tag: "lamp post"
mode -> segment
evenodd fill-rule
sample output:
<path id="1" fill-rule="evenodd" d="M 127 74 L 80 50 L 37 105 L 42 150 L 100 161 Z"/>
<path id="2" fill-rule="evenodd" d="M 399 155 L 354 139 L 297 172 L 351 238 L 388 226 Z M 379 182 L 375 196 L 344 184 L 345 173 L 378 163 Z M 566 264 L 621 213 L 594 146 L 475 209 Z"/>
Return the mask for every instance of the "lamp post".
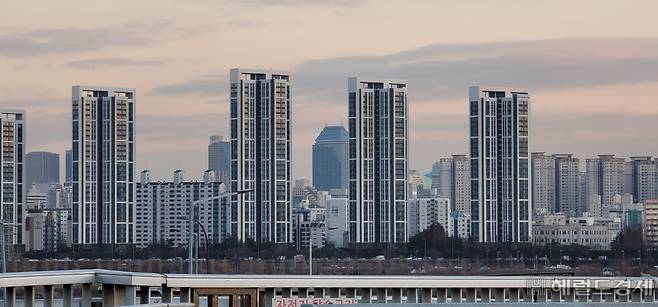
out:
<path id="1" fill-rule="evenodd" d="M 312 236 L 314 231 L 319 228 L 316 227 L 312 224 L 310 224 L 309 235 L 309 275 L 313 275 L 312 270 L 312 260 L 313 240 Z M 327 231 L 338 229 L 337 227 L 329 227 L 328 226 Z M 317 225 L 317 224 L 318 223 L 314 224 Z"/>
<path id="2" fill-rule="evenodd" d="M 189 229 L 188 234 L 188 273 L 192 275 L 194 271 L 193 258 L 193 248 L 192 243 L 194 239 L 193 235 L 194 212 L 194 207 L 203 202 L 230 197 L 236 195 L 248 193 L 253 191 L 253 189 L 249 189 L 247 190 L 242 190 L 234 192 L 229 192 L 221 193 L 220 195 L 194 201 L 190 203 L 189 208 L 189 218 L 188 225 Z"/>

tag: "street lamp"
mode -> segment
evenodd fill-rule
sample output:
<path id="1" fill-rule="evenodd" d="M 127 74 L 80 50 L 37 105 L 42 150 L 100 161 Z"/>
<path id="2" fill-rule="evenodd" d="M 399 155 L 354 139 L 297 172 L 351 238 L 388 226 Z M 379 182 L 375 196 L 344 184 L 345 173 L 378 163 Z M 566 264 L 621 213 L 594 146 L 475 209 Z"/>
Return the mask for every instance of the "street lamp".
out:
<path id="1" fill-rule="evenodd" d="M 315 227 L 313 224 L 310 224 L 309 235 L 309 275 L 313 275 L 312 270 L 312 252 L 313 248 L 312 247 L 313 241 L 312 237 L 314 230 L 318 229 L 317 226 L 317 222 Z M 329 227 L 328 226 L 327 231 L 338 229 L 338 227 Z"/>
<path id="2" fill-rule="evenodd" d="M 252 189 L 247 189 L 234 192 L 225 192 L 220 194 L 220 195 L 194 201 L 190 203 L 189 208 L 189 220 L 188 225 L 189 229 L 188 234 L 188 273 L 193 275 L 193 267 L 194 269 L 193 260 L 193 250 L 192 243 L 194 239 L 193 236 L 193 227 L 194 219 L 193 215 L 195 206 L 203 202 L 220 199 L 237 195 L 243 194 L 255 191 Z"/>

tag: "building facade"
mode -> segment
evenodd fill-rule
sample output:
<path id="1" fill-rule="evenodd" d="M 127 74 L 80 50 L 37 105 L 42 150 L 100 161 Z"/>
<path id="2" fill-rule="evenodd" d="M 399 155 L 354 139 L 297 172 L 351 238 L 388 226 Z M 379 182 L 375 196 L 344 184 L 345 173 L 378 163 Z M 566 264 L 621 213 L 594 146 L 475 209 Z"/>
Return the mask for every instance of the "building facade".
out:
<path id="1" fill-rule="evenodd" d="M 434 197 L 428 198 L 410 199 L 408 207 L 409 225 L 409 236 L 412 237 L 429 228 L 434 224 L 438 224 L 442 226 L 445 232 L 446 236 L 453 236 L 454 232 L 452 213 L 450 201 L 448 198 Z"/>
<path id="2" fill-rule="evenodd" d="M 230 191 L 235 192 L 245 190 L 253 190 L 253 192 L 233 196 L 231 209 L 228 214 L 230 222 L 229 233 L 242 241 L 249 239 L 279 243 L 287 243 L 292 241 L 291 218 L 292 209 L 291 202 L 291 108 L 290 75 L 286 73 L 267 71 L 240 69 L 231 69 L 230 74 L 231 118 L 231 164 Z"/>
<path id="3" fill-rule="evenodd" d="M 0 213 L 3 223 L 13 224 L 15 227 L 4 227 L 6 241 L 8 244 L 21 245 L 25 243 L 23 238 L 24 228 L 23 224 L 25 205 L 25 197 L 28 188 L 25 184 L 26 116 L 25 111 L 19 110 L 4 110 L 0 109 L 0 125 L 2 132 L 0 147 L 1 156 L 0 171 L 2 189 L 0 189 Z"/>
<path id="4" fill-rule="evenodd" d="M 468 220 L 463 217 L 470 216 L 471 211 L 470 192 L 470 170 L 470 159 L 465 155 L 453 155 L 449 158 L 443 158 L 433 164 L 432 179 L 432 188 L 437 190 L 439 197 L 450 199 L 453 222 L 452 223 L 453 228 L 451 231 L 458 234 L 463 238 L 467 238 L 470 227 L 470 217 Z"/>
<path id="5" fill-rule="evenodd" d="M 470 88 L 470 137 L 471 181 L 471 237 L 477 242 L 530 242 L 532 219 L 529 142 L 529 117 L 530 97 L 527 91 L 519 90 L 486 88 L 476 86 Z"/>
<path id="6" fill-rule="evenodd" d="M 641 203 L 647 200 L 654 200 L 658 199 L 658 162 L 649 156 L 642 156 L 640 157 L 631 157 L 631 176 L 632 194 L 635 202 Z"/>
<path id="7" fill-rule="evenodd" d="M 644 213 L 642 229 L 643 229 L 643 237 L 645 246 L 649 250 L 658 250 L 658 200 L 647 200 L 643 202 L 643 209 Z"/>
<path id="8" fill-rule="evenodd" d="M 73 165 L 72 167 L 73 161 L 73 155 L 72 150 L 66 150 L 65 155 L 65 184 L 66 184 L 70 185 L 72 181 L 72 175 Z"/>
<path id="9" fill-rule="evenodd" d="M 336 126 L 325 126 L 316 139 L 312 149 L 313 173 L 313 184 L 319 191 L 329 191 L 333 189 L 347 189 L 348 181 L 348 135 L 347 130 L 341 125 Z"/>
<path id="10" fill-rule="evenodd" d="M 622 229 L 621 223 L 619 219 L 607 219 L 590 217 L 568 218 L 562 213 L 557 214 L 548 214 L 543 216 L 541 220 L 533 226 L 533 243 L 540 245 L 544 245 L 554 243 L 565 245 L 569 245 L 576 244 L 586 246 L 593 250 L 610 250 L 610 246 Z"/>
<path id="11" fill-rule="evenodd" d="M 555 173 L 555 162 L 554 158 L 542 152 L 535 152 L 531 154 L 532 169 L 531 167 L 532 191 L 532 203 L 533 213 L 535 217 L 545 214 L 556 212 L 555 201 L 555 186 L 556 182 Z"/>
<path id="12" fill-rule="evenodd" d="M 72 208 L 72 239 L 74 244 L 133 244 L 135 237 L 135 175 L 136 141 L 135 137 L 136 109 L 136 94 L 135 89 L 87 86 L 73 86 L 72 91 L 72 149 L 73 153 L 72 176 L 73 199 Z"/>
<path id="13" fill-rule="evenodd" d="M 136 235 L 136 245 L 141 248 L 153 244 L 169 244 L 173 246 L 187 246 L 189 225 L 188 224 L 189 211 L 193 202 L 220 196 L 226 191 L 224 185 L 216 181 L 214 172 L 210 170 L 204 174 L 204 181 L 200 182 L 185 180 L 183 171 L 179 170 L 174 172 L 174 177 L 172 181 L 152 181 L 150 171 L 146 170 L 141 172 L 141 179 L 137 186 Z M 200 202 L 194 209 L 194 218 L 202 224 L 208 235 L 210 243 L 219 243 L 228 238 L 226 227 L 227 223 L 225 219 L 228 205 L 226 200 L 220 198 Z M 198 226 L 195 222 L 194 227 L 195 233 L 200 231 Z"/>
<path id="14" fill-rule="evenodd" d="M 231 152 L 230 141 L 224 141 L 222 136 L 215 135 L 210 137 L 208 148 L 208 165 L 207 169 L 214 171 L 218 181 L 228 183 L 230 175 Z"/>
<path id="15" fill-rule="evenodd" d="M 601 196 L 601 204 L 609 206 L 614 203 L 614 196 L 624 194 L 626 162 L 624 158 L 617 158 L 612 155 L 599 155 L 599 158 L 586 159 L 587 187 L 586 195 L 587 199 L 586 204 L 592 203 L 592 198 L 597 195 Z"/>
<path id="16" fill-rule="evenodd" d="M 349 228 L 349 241 L 360 243 L 395 243 L 406 242 L 408 235 L 407 207 L 408 169 L 408 115 L 407 86 L 405 82 L 376 80 L 367 80 L 356 78 L 348 78 L 349 148 L 349 208 L 348 212 Z"/>
<path id="17" fill-rule="evenodd" d="M 556 212 L 563 212 L 568 218 L 581 216 L 586 210 L 581 204 L 580 196 L 581 198 L 580 160 L 574 157 L 570 154 L 555 154 L 551 156 L 553 157 L 555 166 L 555 192 L 554 196 Z"/>
<path id="18" fill-rule="evenodd" d="M 26 178 L 26 186 L 29 187 L 35 183 L 59 184 L 60 169 L 59 166 L 59 154 L 48 152 L 30 152 L 25 155 Z"/>

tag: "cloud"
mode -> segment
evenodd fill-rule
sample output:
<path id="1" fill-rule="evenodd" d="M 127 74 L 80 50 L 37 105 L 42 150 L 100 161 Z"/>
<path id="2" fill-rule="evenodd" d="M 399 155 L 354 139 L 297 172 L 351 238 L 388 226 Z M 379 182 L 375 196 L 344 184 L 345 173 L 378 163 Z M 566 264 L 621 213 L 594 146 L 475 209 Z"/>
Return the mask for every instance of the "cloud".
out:
<path id="1" fill-rule="evenodd" d="M 101 66 L 153 66 L 162 64 L 164 62 L 160 60 L 137 60 L 122 58 L 93 58 L 91 59 L 79 60 L 66 63 L 67 66 L 74 68 L 93 68 Z"/>
<path id="2" fill-rule="evenodd" d="M 87 51 L 95 51 L 117 46 L 141 46 L 150 44 L 155 41 L 155 33 L 162 30 L 165 24 L 150 25 L 138 24 L 111 27 L 86 29 L 70 28 L 40 30 L 23 33 L 17 33 L 0 35 L 0 54 L 9 57 L 42 56 L 40 55 L 75 53 Z"/>
<path id="3" fill-rule="evenodd" d="M 150 95 L 177 96 L 194 95 L 217 96 L 225 95 L 228 91 L 228 76 L 224 75 L 207 75 L 199 79 L 191 80 L 173 84 L 157 87 L 150 91 Z"/>
<path id="4" fill-rule="evenodd" d="M 378 56 L 356 56 L 311 60 L 302 63 L 295 71 L 293 77 L 298 95 L 307 96 L 311 102 L 320 97 L 344 100 L 348 76 L 403 79 L 408 81 L 411 98 L 415 100 L 446 99 L 466 96 L 468 86 L 481 84 L 488 85 L 521 87 L 537 90 L 633 83 L 658 80 L 658 39 L 555 39 L 548 40 L 463 44 L 435 44 L 393 54 Z"/>

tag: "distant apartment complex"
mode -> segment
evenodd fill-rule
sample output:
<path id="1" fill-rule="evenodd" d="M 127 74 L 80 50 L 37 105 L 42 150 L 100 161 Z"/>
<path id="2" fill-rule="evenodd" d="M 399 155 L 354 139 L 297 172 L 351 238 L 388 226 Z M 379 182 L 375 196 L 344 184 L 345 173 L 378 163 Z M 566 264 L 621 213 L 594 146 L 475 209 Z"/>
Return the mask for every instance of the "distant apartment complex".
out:
<path id="1" fill-rule="evenodd" d="M 527 91 L 506 89 L 476 87 L 470 87 L 470 148 L 471 170 L 471 237 L 477 242 L 530 242 L 532 218 L 529 149 L 529 113 L 530 97 Z"/>
<path id="2" fill-rule="evenodd" d="M 136 94 L 135 89 L 87 86 L 73 86 L 72 91 L 72 151 L 73 155 L 72 174 L 73 201 L 72 210 L 72 239 L 74 244 L 133 244 L 135 236 L 135 161 L 136 151 L 135 126 Z"/>
<path id="3" fill-rule="evenodd" d="M 24 165 L 26 148 L 26 116 L 25 111 L 19 110 L 8 110 L 0 109 L 0 125 L 2 132 L 0 147 L 1 156 L 0 171 L 2 186 L 0 190 L 0 215 L 2 218 L 2 222 L 8 224 L 4 229 L 6 242 L 12 244 L 24 244 L 23 234 L 24 230 L 23 219 L 25 207 L 25 195 L 27 191 L 25 184 L 25 169 Z"/>
<path id="4" fill-rule="evenodd" d="M 185 180 L 183 171 L 179 170 L 175 171 L 173 181 L 156 181 L 152 179 L 150 171 L 146 170 L 141 172 L 140 181 L 137 185 L 136 236 L 136 245 L 142 248 L 152 244 L 157 244 L 179 246 L 187 246 L 189 230 L 188 220 L 189 212 L 192 202 L 219 196 L 224 192 L 225 187 L 220 183 L 216 181 L 216 176 L 212 170 L 205 171 L 203 182 Z M 226 216 L 227 204 L 225 199 L 215 199 L 201 202 L 194 209 L 193 216 L 203 226 L 209 237 L 209 244 L 218 243 L 228 238 Z M 200 232 L 199 227 L 195 222 L 193 232 Z"/>
<path id="5" fill-rule="evenodd" d="M 291 115 L 290 74 L 280 72 L 242 69 L 231 69 L 230 74 L 231 122 L 231 159 L 230 190 L 234 192 L 253 188 L 254 192 L 233 196 L 228 218 L 230 225 L 228 233 L 243 242 L 249 239 L 279 243 L 287 243 L 292 241 L 291 218 Z"/>
<path id="6" fill-rule="evenodd" d="M 333 189 L 347 189 L 348 183 L 348 134 L 346 130 L 343 126 L 325 126 L 316 139 L 312 148 L 313 174 L 313 185 L 317 190 L 324 191 L 330 191 Z"/>
<path id="7" fill-rule="evenodd" d="M 453 222 L 451 206 L 449 199 L 436 196 L 433 197 L 425 198 L 410 199 L 408 205 L 409 227 L 409 236 L 412 237 L 420 233 L 429 228 L 433 225 L 437 224 L 442 226 L 445 232 L 446 236 L 453 236 Z"/>
<path id="8" fill-rule="evenodd" d="M 406 83 L 400 81 L 368 80 L 350 77 L 348 81 L 349 147 L 349 208 L 348 212 L 349 230 L 349 241 L 361 243 L 395 243 L 406 242 L 408 234 L 407 202 L 408 148 L 408 105 Z"/>
<path id="9" fill-rule="evenodd" d="M 554 198 L 555 194 L 555 160 L 551 157 L 542 152 L 535 152 L 531 154 L 531 158 L 532 200 L 533 214 L 536 216 L 556 212 L 555 202 Z"/>
<path id="10" fill-rule="evenodd" d="M 452 233 L 457 233 L 463 238 L 469 237 L 471 206 L 470 198 L 471 196 L 470 175 L 471 170 L 470 159 L 464 155 L 453 155 L 449 158 L 443 158 L 433 164 L 432 177 L 432 189 L 437 191 L 439 196 L 450 199 L 452 215 L 452 225 L 453 229 L 445 231 Z"/>

